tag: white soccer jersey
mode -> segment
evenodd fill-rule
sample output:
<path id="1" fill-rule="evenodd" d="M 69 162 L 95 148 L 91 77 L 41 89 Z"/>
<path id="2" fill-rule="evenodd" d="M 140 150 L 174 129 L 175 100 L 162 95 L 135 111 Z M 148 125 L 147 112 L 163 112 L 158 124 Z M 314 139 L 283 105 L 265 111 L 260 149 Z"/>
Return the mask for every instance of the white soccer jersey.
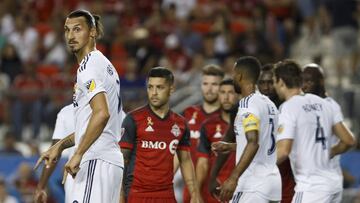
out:
<path id="1" fill-rule="evenodd" d="M 75 92 L 73 97 L 73 101 L 75 109 L 75 144 L 77 147 L 87 128 L 92 111 L 90 104 L 91 99 L 97 94 L 102 92 L 105 93 L 110 114 L 110 118 L 106 126 L 100 136 L 90 147 L 84 155 L 82 159 L 82 163 L 89 160 L 100 159 L 122 167 L 123 165 L 123 157 L 118 142 L 120 139 L 122 119 L 122 106 L 120 96 L 120 82 L 119 77 L 115 69 L 109 60 L 99 51 L 96 50 L 89 53 L 81 62 L 77 72 L 76 83 L 74 87 Z"/>
<path id="2" fill-rule="evenodd" d="M 58 140 L 62 139 L 71 134 L 74 133 L 75 129 L 74 116 L 74 110 L 73 103 L 62 108 L 58 114 L 57 113 L 57 117 L 54 130 L 52 139 L 55 140 L 60 139 Z"/>
<path id="3" fill-rule="evenodd" d="M 344 117 L 343 116 L 340 105 L 333 99 L 330 97 L 326 97 L 325 99 L 330 105 L 333 111 L 333 116 L 335 124 L 344 121 Z M 340 162 L 340 155 L 337 155 L 330 160 L 333 168 L 337 171 L 337 174 L 341 180 L 342 183 L 343 181 L 343 176 L 341 167 Z M 338 137 L 336 135 L 332 135 L 330 138 L 330 146 L 332 146 L 336 145 L 339 141 Z"/>
<path id="4" fill-rule="evenodd" d="M 337 174 L 336 170 L 331 167 L 331 163 L 329 159 L 329 155 L 331 147 L 329 138 L 332 136 L 332 127 L 335 122 L 332 111 L 328 103 L 324 99 L 312 94 L 304 94 L 291 97 L 288 101 L 284 102 L 280 108 L 279 124 L 277 140 L 288 139 L 293 139 L 292 149 L 289 156 L 296 183 L 295 192 L 308 191 L 319 191 L 333 193 L 338 192 L 342 187 L 342 183 Z"/>
<path id="5" fill-rule="evenodd" d="M 275 138 L 274 130 L 277 129 L 278 117 L 278 111 L 274 103 L 265 96 L 259 93 L 255 93 L 244 98 L 239 101 L 239 107 L 234 125 L 234 129 L 236 136 L 236 141 L 237 145 L 236 152 L 236 163 L 238 163 L 246 145 L 247 141 L 243 126 L 243 120 L 251 114 L 260 120 L 259 137 L 259 148 L 254 158 L 249 166 L 240 177 L 238 181 L 238 185 L 236 191 L 247 192 L 254 192 L 258 193 L 265 198 L 271 200 L 276 201 L 281 199 L 281 180 L 279 171 L 276 165 Z"/>

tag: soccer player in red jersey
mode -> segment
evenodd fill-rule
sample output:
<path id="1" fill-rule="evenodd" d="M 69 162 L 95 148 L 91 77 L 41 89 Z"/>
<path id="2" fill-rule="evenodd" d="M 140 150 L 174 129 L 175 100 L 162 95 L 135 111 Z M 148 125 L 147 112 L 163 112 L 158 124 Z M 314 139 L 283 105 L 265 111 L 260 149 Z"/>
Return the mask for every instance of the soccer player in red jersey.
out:
<path id="1" fill-rule="evenodd" d="M 198 158 L 196 168 L 196 177 L 201 190 L 202 197 L 206 203 L 216 203 L 220 202 L 209 193 L 208 188 L 208 181 L 210 173 L 211 168 L 215 160 L 216 156 L 211 150 L 211 144 L 218 141 L 221 141 L 225 134 L 229 126 L 230 122 L 230 112 L 233 106 L 235 106 L 238 101 L 238 95 L 235 91 L 232 79 L 225 79 L 220 84 L 219 95 L 219 99 L 221 106 L 221 113 L 210 118 L 205 121 L 202 126 L 200 133 L 200 141 L 198 149 Z M 235 165 L 235 152 L 231 152 L 230 156 L 227 161 L 223 166 L 217 177 L 219 184 L 223 183 L 228 177 L 233 169 Z"/>
<path id="2" fill-rule="evenodd" d="M 224 71 L 218 66 L 214 64 L 210 64 L 203 67 L 202 72 L 202 77 L 201 88 L 203 99 L 203 104 L 191 106 L 185 109 L 183 114 L 188 124 L 190 131 L 191 148 L 190 152 L 193 163 L 196 164 L 197 160 L 197 148 L 199 143 L 200 133 L 200 129 L 202 124 L 205 119 L 217 114 L 219 114 L 220 102 L 219 104 L 218 96 L 219 86 L 224 76 Z M 183 196 L 183 200 L 185 203 L 190 201 L 190 196 L 186 187 L 185 186 Z M 175 162 L 175 168 L 177 165 Z"/>
<path id="3" fill-rule="evenodd" d="M 189 152 L 190 148 L 190 135 L 186 120 L 181 116 L 170 110 L 169 103 L 170 96 L 174 90 L 173 82 L 174 78 L 172 72 L 165 68 L 157 67 L 150 70 L 147 80 L 147 91 L 149 104 L 133 111 L 128 114 L 123 123 L 123 136 L 120 142 L 125 162 L 124 185 L 125 190 L 122 194 L 122 200 L 126 200 L 129 203 L 165 203 L 167 202 L 172 203 L 176 202 L 173 189 L 174 165 L 174 155 L 177 154 L 184 180 L 191 193 L 191 202 L 201 202 L 200 193 L 196 181 L 194 169 Z"/>

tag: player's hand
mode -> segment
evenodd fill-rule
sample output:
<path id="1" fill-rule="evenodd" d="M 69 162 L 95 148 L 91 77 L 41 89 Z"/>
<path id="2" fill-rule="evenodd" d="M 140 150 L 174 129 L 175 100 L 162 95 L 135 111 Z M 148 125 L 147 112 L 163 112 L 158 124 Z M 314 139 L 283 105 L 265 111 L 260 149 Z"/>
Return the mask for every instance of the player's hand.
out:
<path id="1" fill-rule="evenodd" d="M 230 176 L 220 187 L 220 200 L 223 201 L 229 201 L 232 197 L 237 185 L 237 179 L 233 178 Z"/>
<path id="2" fill-rule="evenodd" d="M 38 187 L 35 191 L 34 198 L 34 202 L 37 203 L 46 203 L 47 201 L 47 194 L 45 190 L 46 189 L 38 189 Z"/>
<path id="3" fill-rule="evenodd" d="M 60 157 L 61 153 L 60 145 L 54 145 L 51 147 L 46 151 L 41 154 L 39 159 L 38 159 L 36 164 L 34 168 L 34 170 L 36 170 L 40 164 L 44 161 L 46 166 L 46 168 L 50 168 L 50 166 L 54 164 L 58 161 L 58 157 Z"/>
<path id="4" fill-rule="evenodd" d="M 78 154 L 75 153 L 67 163 L 65 164 L 64 169 L 64 174 L 62 183 L 64 184 L 66 180 L 68 174 L 70 174 L 74 179 L 77 173 L 80 169 L 80 163 L 82 159 L 82 155 Z"/>
<path id="5" fill-rule="evenodd" d="M 208 189 L 209 191 L 212 196 L 218 200 L 220 200 L 220 196 L 219 198 L 220 193 L 219 186 L 220 186 L 218 182 L 215 180 L 211 179 L 209 180 Z"/>
<path id="6" fill-rule="evenodd" d="M 217 141 L 219 142 L 215 142 L 211 144 L 211 149 L 215 154 L 220 153 L 229 153 L 236 150 L 236 144 L 234 143 L 230 143 L 222 141 Z"/>

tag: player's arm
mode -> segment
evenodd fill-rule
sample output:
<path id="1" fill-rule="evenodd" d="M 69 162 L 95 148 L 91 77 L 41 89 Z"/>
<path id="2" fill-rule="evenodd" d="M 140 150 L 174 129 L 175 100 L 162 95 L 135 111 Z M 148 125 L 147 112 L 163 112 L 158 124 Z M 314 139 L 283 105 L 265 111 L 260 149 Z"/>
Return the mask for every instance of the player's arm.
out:
<path id="1" fill-rule="evenodd" d="M 220 200 L 225 201 L 230 200 L 236 188 L 238 179 L 248 167 L 255 156 L 258 150 L 259 146 L 258 142 L 259 136 L 259 131 L 260 121 L 254 114 L 250 114 L 243 119 L 243 127 L 247 141 L 247 143 L 241 156 L 239 161 L 236 165 L 229 177 L 220 188 L 221 189 L 220 194 Z"/>
<path id="2" fill-rule="evenodd" d="M 343 122 L 339 122 L 332 127 L 333 133 L 339 138 L 339 142 L 334 146 L 331 149 L 330 156 L 331 158 L 339 154 L 343 153 L 347 151 L 356 145 L 356 140 L 353 134 L 352 133 Z"/>
<path id="3" fill-rule="evenodd" d="M 293 142 L 293 139 L 281 139 L 283 140 L 279 140 L 276 144 L 277 158 L 277 165 L 279 165 L 288 158 L 289 155 L 291 151 Z"/>
<path id="4" fill-rule="evenodd" d="M 199 157 L 198 157 L 195 169 L 197 182 L 198 182 L 200 190 L 203 186 L 204 181 L 207 177 L 209 168 L 209 157 L 211 153 L 211 150 L 210 141 L 208 140 L 206 130 L 204 125 L 203 125 L 200 131 L 200 142 L 198 147 L 198 151 Z"/>
<path id="5" fill-rule="evenodd" d="M 105 92 L 100 92 L 94 96 L 90 101 L 90 106 L 92 110 L 92 113 L 90 117 L 89 122 L 83 137 L 80 142 L 78 147 L 74 154 L 75 155 L 83 156 L 83 155 L 95 141 L 96 141 L 103 131 L 110 117 L 110 114 L 106 98 Z"/>
<path id="6" fill-rule="evenodd" d="M 122 128 L 123 134 L 121 139 L 119 143 L 123 155 L 124 163 L 123 179 L 122 184 L 120 195 L 120 203 L 125 203 L 127 194 L 125 188 L 127 181 L 127 176 L 129 172 L 129 165 L 131 158 L 134 146 L 136 143 L 136 124 L 131 115 L 132 114 L 128 114 L 125 118 L 122 124 Z"/>
<path id="7" fill-rule="evenodd" d="M 219 153 L 211 169 L 209 183 L 209 188 L 208 188 L 210 192 L 213 196 L 218 196 L 218 192 L 217 188 L 218 184 L 216 181 L 216 178 L 223 165 L 225 164 L 228 159 L 229 155 L 229 153 Z M 231 112 L 231 115 L 230 124 L 226 133 L 222 141 L 225 142 L 236 142 L 235 137 L 234 127 L 234 123 L 237 111 L 233 111 L 235 112 Z"/>

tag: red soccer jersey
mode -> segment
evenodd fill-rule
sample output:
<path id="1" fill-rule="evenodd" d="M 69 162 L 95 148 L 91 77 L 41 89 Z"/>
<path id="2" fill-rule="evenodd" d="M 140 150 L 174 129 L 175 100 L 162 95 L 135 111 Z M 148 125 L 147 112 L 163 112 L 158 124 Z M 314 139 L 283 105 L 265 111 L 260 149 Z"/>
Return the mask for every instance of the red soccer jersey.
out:
<path id="1" fill-rule="evenodd" d="M 169 198 L 174 197 L 173 186 L 173 159 L 177 150 L 190 150 L 189 131 L 185 119 L 181 116 L 171 111 L 163 118 L 158 117 L 148 106 L 144 106 L 128 114 L 123 123 L 124 133 L 119 144 L 123 148 L 132 149 L 132 153 L 125 180 L 125 191 L 129 196 L 146 197 L 160 197 Z"/>
<path id="2" fill-rule="evenodd" d="M 218 110 L 214 112 L 210 113 L 206 113 L 200 104 L 196 106 L 191 106 L 185 109 L 183 114 L 188 124 L 190 131 L 191 151 L 190 151 L 193 163 L 196 164 L 197 158 L 197 149 L 199 142 L 200 135 L 200 131 L 202 124 L 206 119 L 215 115 L 219 115 L 220 111 Z"/>
<path id="3" fill-rule="evenodd" d="M 282 183 L 282 203 L 291 203 L 294 193 L 295 182 L 291 167 L 289 158 L 286 160 L 278 166 L 281 175 Z"/>
<path id="4" fill-rule="evenodd" d="M 211 144 L 218 141 L 221 141 L 225 135 L 229 125 L 227 122 L 222 119 L 220 115 L 217 115 L 210 118 L 203 123 L 200 133 L 200 141 L 198 149 L 198 156 L 204 157 L 209 159 L 209 167 L 208 176 L 209 178 L 211 169 L 215 162 L 216 158 L 215 154 L 211 150 Z M 236 154 L 234 151 L 229 156 L 228 160 L 222 167 L 217 177 L 218 183 L 222 183 L 228 178 L 235 166 Z M 219 202 L 214 198 L 212 197 L 208 190 L 208 180 L 207 178 L 202 187 L 202 196 L 204 200 L 208 200 L 205 202 Z"/>

